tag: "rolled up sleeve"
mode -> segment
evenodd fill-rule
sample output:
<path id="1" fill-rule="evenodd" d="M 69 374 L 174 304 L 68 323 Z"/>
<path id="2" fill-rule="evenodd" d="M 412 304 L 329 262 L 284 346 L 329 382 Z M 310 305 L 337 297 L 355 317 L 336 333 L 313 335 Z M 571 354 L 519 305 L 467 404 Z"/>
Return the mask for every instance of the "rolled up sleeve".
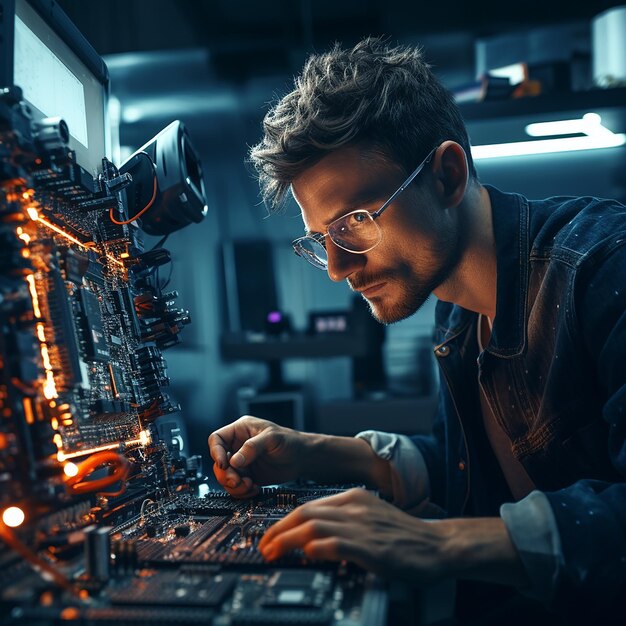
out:
<path id="1" fill-rule="evenodd" d="M 422 515 L 427 509 L 423 506 L 427 503 L 430 491 L 428 472 L 424 458 L 418 447 L 407 436 L 379 431 L 369 430 L 358 433 L 356 437 L 364 440 L 369 444 L 376 455 L 389 462 L 390 466 L 393 500 L 393 504 L 409 512 Z M 429 514 L 434 514 L 435 510 L 429 510 Z M 441 511 L 437 507 L 437 512 Z"/>

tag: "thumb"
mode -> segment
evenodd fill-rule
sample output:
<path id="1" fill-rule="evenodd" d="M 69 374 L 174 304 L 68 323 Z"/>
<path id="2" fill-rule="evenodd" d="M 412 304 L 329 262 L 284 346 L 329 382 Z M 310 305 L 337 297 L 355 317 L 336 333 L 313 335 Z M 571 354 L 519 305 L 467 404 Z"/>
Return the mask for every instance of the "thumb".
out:
<path id="1" fill-rule="evenodd" d="M 260 433 L 246 441 L 242 446 L 230 459 L 230 466 L 238 469 L 246 467 L 253 463 L 256 459 L 267 452 L 269 443 L 271 437 L 271 433 Z"/>

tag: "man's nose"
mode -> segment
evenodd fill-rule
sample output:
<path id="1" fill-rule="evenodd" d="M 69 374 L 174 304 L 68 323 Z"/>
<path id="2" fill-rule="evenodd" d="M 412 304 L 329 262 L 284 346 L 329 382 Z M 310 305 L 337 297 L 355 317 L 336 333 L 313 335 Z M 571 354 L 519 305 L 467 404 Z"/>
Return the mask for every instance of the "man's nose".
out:
<path id="1" fill-rule="evenodd" d="M 327 237 L 326 246 L 328 261 L 328 274 L 331 280 L 339 282 L 343 280 L 364 266 L 366 261 L 365 254 L 357 254 L 346 251 L 339 247 Z"/>

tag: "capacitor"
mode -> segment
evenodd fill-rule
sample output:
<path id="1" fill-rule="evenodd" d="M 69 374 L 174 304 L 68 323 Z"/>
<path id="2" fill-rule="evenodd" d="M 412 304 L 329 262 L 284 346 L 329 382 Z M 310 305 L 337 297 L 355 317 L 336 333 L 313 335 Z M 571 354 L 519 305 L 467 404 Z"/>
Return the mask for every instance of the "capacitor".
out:
<path id="1" fill-rule="evenodd" d="M 109 579 L 110 575 L 111 546 L 110 537 L 111 527 L 106 526 L 100 527 L 93 525 L 84 529 L 83 533 L 85 538 L 84 548 L 85 558 L 85 566 L 86 572 L 90 579 L 103 582 Z"/>

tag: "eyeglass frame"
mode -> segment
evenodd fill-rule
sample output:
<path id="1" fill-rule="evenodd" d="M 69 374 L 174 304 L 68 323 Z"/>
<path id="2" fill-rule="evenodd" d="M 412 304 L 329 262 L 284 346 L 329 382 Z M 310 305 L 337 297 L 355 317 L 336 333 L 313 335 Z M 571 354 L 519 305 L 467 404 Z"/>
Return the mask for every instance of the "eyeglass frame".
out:
<path id="1" fill-rule="evenodd" d="M 431 160 L 436 151 L 441 146 L 435 146 L 410 175 L 405 180 L 395 192 L 386 200 L 380 208 L 375 211 L 371 212 L 364 209 L 358 209 L 347 213 L 333 220 L 328 226 L 329 229 L 336 222 L 356 213 L 367 213 L 374 222 L 413 181 Z M 315 267 L 327 271 L 328 263 L 324 266 L 315 263 L 310 256 L 301 253 L 301 243 L 305 240 L 310 239 L 321 246 L 326 250 L 325 238 L 329 236 L 329 232 L 324 233 L 312 233 L 299 237 L 292 242 L 292 246 L 296 255 L 305 259 Z M 331 241 L 340 248 L 352 254 L 364 254 L 370 251 L 380 244 L 382 240 L 382 230 L 381 236 L 378 242 L 368 249 L 361 251 L 350 250 L 335 242 L 331 236 Z"/>

